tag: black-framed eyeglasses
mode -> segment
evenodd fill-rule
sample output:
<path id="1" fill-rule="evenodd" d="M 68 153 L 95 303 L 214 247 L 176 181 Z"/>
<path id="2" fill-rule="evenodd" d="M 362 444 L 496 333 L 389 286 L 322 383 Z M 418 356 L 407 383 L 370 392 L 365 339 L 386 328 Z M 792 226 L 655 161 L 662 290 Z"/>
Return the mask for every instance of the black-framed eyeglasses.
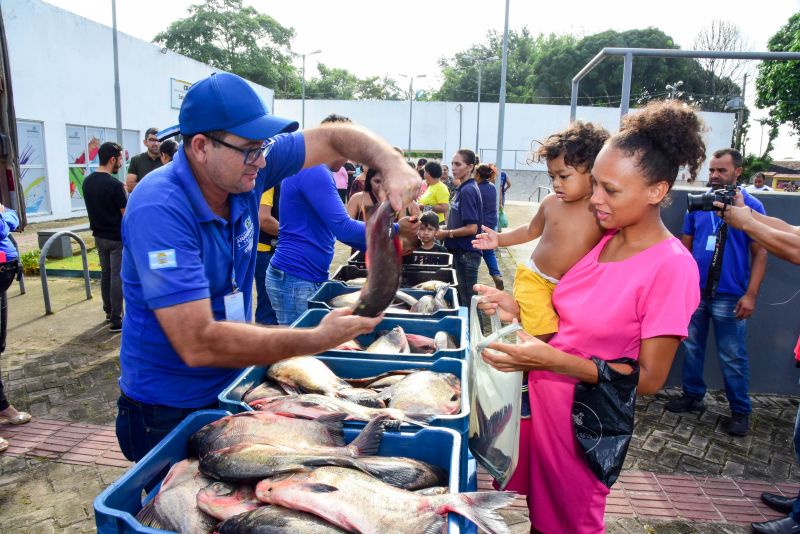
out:
<path id="1" fill-rule="evenodd" d="M 244 165 L 251 165 L 258 161 L 260 155 L 263 154 L 265 158 L 274 144 L 270 141 L 265 141 L 259 148 L 242 148 L 226 142 L 220 139 L 204 133 L 204 136 L 228 148 L 238 151 L 244 155 Z"/>

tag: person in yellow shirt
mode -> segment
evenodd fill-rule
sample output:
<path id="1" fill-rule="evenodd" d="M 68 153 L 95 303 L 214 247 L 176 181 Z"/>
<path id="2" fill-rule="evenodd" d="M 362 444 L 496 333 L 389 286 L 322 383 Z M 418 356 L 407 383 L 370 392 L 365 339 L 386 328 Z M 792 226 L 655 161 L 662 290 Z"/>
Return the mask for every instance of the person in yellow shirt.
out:
<path id="1" fill-rule="evenodd" d="M 278 239 L 279 217 L 278 213 L 280 193 L 280 184 L 262 193 L 259 209 L 259 240 L 257 248 L 257 258 L 255 270 L 256 297 L 257 301 L 255 315 L 255 321 L 260 324 L 271 325 L 278 325 L 276 314 L 273 309 L 266 290 L 266 272 L 276 248 Z"/>
<path id="2" fill-rule="evenodd" d="M 424 178 L 428 187 L 423 195 L 419 198 L 419 203 L 425 211 L 431 210 L 438 215 L 440 224 L 444 223 L 449 207 L 450 194 L 447 186 L 441 182 L 442 172 L 442 166 L 436 162 L 427 162 L 424 167 Z"/>

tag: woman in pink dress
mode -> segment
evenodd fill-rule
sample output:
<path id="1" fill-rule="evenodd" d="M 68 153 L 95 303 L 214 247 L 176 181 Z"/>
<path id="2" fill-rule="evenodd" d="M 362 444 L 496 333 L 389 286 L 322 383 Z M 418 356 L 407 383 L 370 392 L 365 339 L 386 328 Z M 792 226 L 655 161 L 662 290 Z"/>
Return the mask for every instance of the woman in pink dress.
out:
<path id="1" fill-rule="evenodd" d="M 687 165 L 693 178 L 705 156 L 701 121 L 690 108 L 677 102 L 653 102 L 639 113 L 627 116 L 619 133 L 612 137 L 598 155 L 593 168 L 594 189 L 591 200 L 598 222 L 607 231 L 601 242 L 563 276 L 553 294 L 553 304 L 560 317 L 559 332 L 547 343 L 522 333 L 519 345 L 494 343 L 482 354 L 485 360 L 501 371 L 529 370 L 529 390 L 532 417 L 530 434 L 522 439 L 520 453 L 529 460 L 521 463 L 508 487 L 527 494 L 533 532 L 591 534 L 604 532 L 604 508 L 609 489 L 591 472 L 573 433 L 571 411 L 575 386 L 580 381 L 596 385 L 599 372 L 591 357 L 609 361 L 624 357 L 638 360 L 640 368 L 638 394 L 654 394 L 664 385 L 680 340 L 686 336 L 689 320 L 699 301 L 699 274 L 692 256 L 665 227 L 660 216 L 660 206 L 670 190 L 681 166 Z M 487 313 L 499 312 L 503 320 L 511 320 L 516 307 L 512 296 L 484 286 L 475 286 L 484 297 L 482 307 Z M 614 363 L 609 366 L 625 374 L 632 372 L 631 366 Z"/>

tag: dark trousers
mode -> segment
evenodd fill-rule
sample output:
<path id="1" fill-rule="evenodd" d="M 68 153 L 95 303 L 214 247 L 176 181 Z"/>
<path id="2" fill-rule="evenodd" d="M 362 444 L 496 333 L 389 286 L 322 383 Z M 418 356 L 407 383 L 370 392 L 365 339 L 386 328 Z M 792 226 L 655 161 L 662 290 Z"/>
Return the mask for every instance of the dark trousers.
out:
<path id="1" fill-rule="evenodd" d="M 103 238 L 97 236 L 95 240 L 97 247 L 101 268 L 101 291 L 103 306 L 106 316 L 112 323 L 120 324 L 122 320 L 123 308 L 123 300 L 122 283 L 120 274 L 123 248 L 122 242 Z"/>
<path id="2" fill-rule="evenodd" d="M 465 306 L 469 308 L 472 296 L 474 292 L 473 286 L 478 282 L 478 272 L 482 258 L 481 252 L 474 250 L 449 250 L 453 257 L 453 262 L 458 284 L 458 294 L 461 306 Z"/>
<path id="3" fill-rule="evenodd" d="M 139 461 L 168 434 L 183 421 L 183 419 L 195 411 L 207 409 L 217 409 L 219 404 L 215 403 L 204 407 L 192 408 L 178 408 L 139 402 L 121 394 L 117 402 L 118 412 L 116 422 L 116 433 L 121 451 L 128 460 Z"/>
<path id="4" fill-rule="evenodd" d="M 16 260 L 4 264 L 0 264 L 0 354 L 5 351 L 7 330 L 7 291 L 13 282 L 20 266 Z M 5 395 L 2 379 L 0 377 L 0 411 L 7 409 L 10 405 Z"/>

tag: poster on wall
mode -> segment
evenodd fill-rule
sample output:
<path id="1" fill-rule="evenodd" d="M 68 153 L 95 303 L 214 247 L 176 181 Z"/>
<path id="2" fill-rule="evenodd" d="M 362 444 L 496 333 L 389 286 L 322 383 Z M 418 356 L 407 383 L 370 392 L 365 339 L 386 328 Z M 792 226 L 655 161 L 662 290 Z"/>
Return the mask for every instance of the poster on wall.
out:
<path id="1" fill-rule="evenodd" d="M 85 203 L 82 194 L 82 187 L 86 170 L 82 167 L 70 167 L 68 170 L 69 174 L 70 196 L 71 206 L 72 210 L 85 209 Z"/>
<path id="2" fill-rule="evenodd" d="M 88 163 L 91 165 L 99 165 L 99 148 L 105 141 L 105 128 L 86 127 L 86 136 L 88 148 Z"/>
<path id="3" fill-rule="evenodd" d="M 49 212 L 49 206 L 46 175 L 44 165 L 44 147 L 42 127 L 40 123 L 24 121 L 17 121 L 19 148 L 20 174 L 21 184 L 25 198 L 26 214 L 31 215 Z"/>
<path id="4" fill-rule="evenodd" d="M 66 129 L 67 139 L 67 150 L 68 164 L 85 164 L 85 152 L 86 148 L 85 133 L 85 128 L 82 126 L 75 126 L 67 125 Z"/>
<path id="5" fill-rule="evenodd" d="M 171 107 L 174 109 L 180 109 L 182 103 L 186 93 L 193 83 L 173 78 L 171 79 Z"/>

